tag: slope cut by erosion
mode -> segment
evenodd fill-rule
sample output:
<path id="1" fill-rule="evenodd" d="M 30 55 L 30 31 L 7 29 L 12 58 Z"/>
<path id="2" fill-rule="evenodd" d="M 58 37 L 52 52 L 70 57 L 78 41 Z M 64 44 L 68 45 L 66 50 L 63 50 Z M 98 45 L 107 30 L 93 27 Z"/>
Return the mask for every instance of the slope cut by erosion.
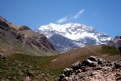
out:
<path id="1" fill-rule="evenodd" d="M 0 17 L 0 53 L 3 54 L 7 54 L 7 55 L 15 53 L 27 54 L 34 55 L 51 55 L 53 54 L 55 50 L 53 46 L 43 34 L 40 34 L 33 31 L 28 27 L 26 26 L 17 26 L 9 22 L 5 19 L 2 17 Z"/>

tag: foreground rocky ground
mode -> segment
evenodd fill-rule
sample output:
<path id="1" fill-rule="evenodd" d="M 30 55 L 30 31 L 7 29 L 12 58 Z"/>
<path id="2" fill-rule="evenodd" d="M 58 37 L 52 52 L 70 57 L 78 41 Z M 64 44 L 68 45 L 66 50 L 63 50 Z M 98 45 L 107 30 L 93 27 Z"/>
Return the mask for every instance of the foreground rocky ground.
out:
<path id="1" fill-rule="evenodd" d="M 44 57 L 32 56 L 28 55 L 16 54 L 17 55 L 8 56 L 10 57 L 5 57 L 0 55 L 0 81 L 24 81 L 24 80 L 29 72 L 30 74 L 31 72 L 31 81 L 56 81 L 58 80 L 57 76 L 53 75 L 55 74 L 49 70 L 48 70 L 43 67 L 42 68 L 43 64 L 47 64 L 48 61 L 54 58 L 52 57 Z"/>
<path id="2" fill-rule="evenodd" d="M 103 60 L 105 59 L 94 57 L 96 56 L 90 56 L 90 57 L 83 61 L 79 61 L 73 64 L 71 68 L 68 68 L 64 69 L 63 74 L 60 75 L 60 79 L 57 81 L 121 81 L 121 60 L 112 62 L 108 61 Z"/>

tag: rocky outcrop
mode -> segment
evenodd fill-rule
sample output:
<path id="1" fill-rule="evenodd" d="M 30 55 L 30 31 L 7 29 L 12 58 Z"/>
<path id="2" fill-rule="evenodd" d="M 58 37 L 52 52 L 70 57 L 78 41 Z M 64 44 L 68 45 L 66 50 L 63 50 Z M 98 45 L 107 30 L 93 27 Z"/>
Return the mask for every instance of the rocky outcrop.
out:
<path id="1" fill-rule="evenodd" d="M 0 16 L 0 29 L 6 30 L 9 29 L 8 24 L 4 23 L 7 21 Z"/>
<path id="2" fill-rule="evenodd" d="M 21 26 L 18 30 L 20 31 L 27 30 L 31 30 L 29 27 L 24 25 L 25 26 Z"/>
<path id="3" fill-rule="evenodd" d="M 98 58 L 94 56 L 90 56 L 90 57 L 83 61 L 79 61 L 73 64 L 71 68 L 68 68 L 64 69 L 63 74 L 61 74 L 59 80 L 57 81 L 121 81 L 121 60 L 113 62 L 103 60 L 102 58 Z"/>

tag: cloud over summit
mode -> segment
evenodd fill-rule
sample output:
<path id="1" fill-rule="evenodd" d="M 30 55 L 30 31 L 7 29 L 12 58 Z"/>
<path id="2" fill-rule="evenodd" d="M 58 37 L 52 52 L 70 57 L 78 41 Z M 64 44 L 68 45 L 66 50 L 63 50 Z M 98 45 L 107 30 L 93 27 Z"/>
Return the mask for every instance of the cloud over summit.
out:
<path id="1" fill-rule="evenodd" d="M 84 13 L 85 9 L 81 9 L 81 10 L 71 17 L 67 16 L 64 17 L 56 21 L 58 23 L 64 23 L 68 21 L 74 20 L 80 18 L 83 13 Z"/>
<path id="2" fill-rule="evenodd" d="M 67 21 L 68 19 L 68 17 L 66 16 L 62 18 L 57 21 L 57 23 L 62 23 Z"/>
<path id="3" fill-rule="evenodd" d="M 85 9 L 81 9 L 77 14 L 72 17 L 75 19 L 79 18 L 83 13 L 84 13 Z"/>

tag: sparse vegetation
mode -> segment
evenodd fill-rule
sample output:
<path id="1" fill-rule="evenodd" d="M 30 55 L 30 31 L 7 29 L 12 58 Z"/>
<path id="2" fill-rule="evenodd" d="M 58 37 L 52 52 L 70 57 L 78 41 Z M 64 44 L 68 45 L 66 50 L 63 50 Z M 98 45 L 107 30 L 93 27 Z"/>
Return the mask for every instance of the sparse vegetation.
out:
<path id="1" fill-rule="evenodd" d="M 83 48 L 74 50 L 63 54 L 51 56 L 36 56 L 21 54 L 15 54 L 10 56 L 3 59 L 1 59 L 0 76 L 0 80 L 3 79 L 9 79 L 11 81 L 23 81 L 23 80 L 28 72 L 31 72 L 33 74 L 32 81 L 43 81 L 47 79 L 47 80 L 52 81 L 56 80 L 57 81 L 58 77 L 63 70 L 63 69 L 67 67 L 71 67 L 71 65 L 75 62 L 79 60 L 83 60 L 88 57 L 92 55 L 94 56 L 98 56 L 103 58 L 107 60 L 113 59 L 114 60 L 116 59 L 117 61 L 117 58 L 120 59 L 117 55 L 119 52 L 117 48 L 106 46 L 91 46 Z M 114 56 L 115 55 L 117 56 Z"/>
<path id="2" fill-rule="evenodd" d="M 45 68 L 44 67 L 45 64 L 48 64 L 49 61 L 57 57 L 55 56 L 48 56 L 50 57 L 44 56 L 39 57 L 37 56 L 33 56 L 20 54 L 16 54 L 14 55 L 13 55 L 9 57 L 7 57 L 3 59 L 1 59 L 0 72 L 0 80 L 3 79 L 9 79 L 11 81 L 23 81 L 25 77 L 28 72 L 31 72 L 33 76 L 32 79 L 32 81 L 45 81 L 46 79 L 50 81 L 52 81 L 57 80 L 57 76 L 55 75 L 50 71 Z"/>
<path id="3" fill-rule="evenodd" d="M 104 45 L 102 47 L 102 52 L 103 54 L 116 55 L 120 53 L 118 49 L 119 48 L 115 48 L 117 47 Z"/>

